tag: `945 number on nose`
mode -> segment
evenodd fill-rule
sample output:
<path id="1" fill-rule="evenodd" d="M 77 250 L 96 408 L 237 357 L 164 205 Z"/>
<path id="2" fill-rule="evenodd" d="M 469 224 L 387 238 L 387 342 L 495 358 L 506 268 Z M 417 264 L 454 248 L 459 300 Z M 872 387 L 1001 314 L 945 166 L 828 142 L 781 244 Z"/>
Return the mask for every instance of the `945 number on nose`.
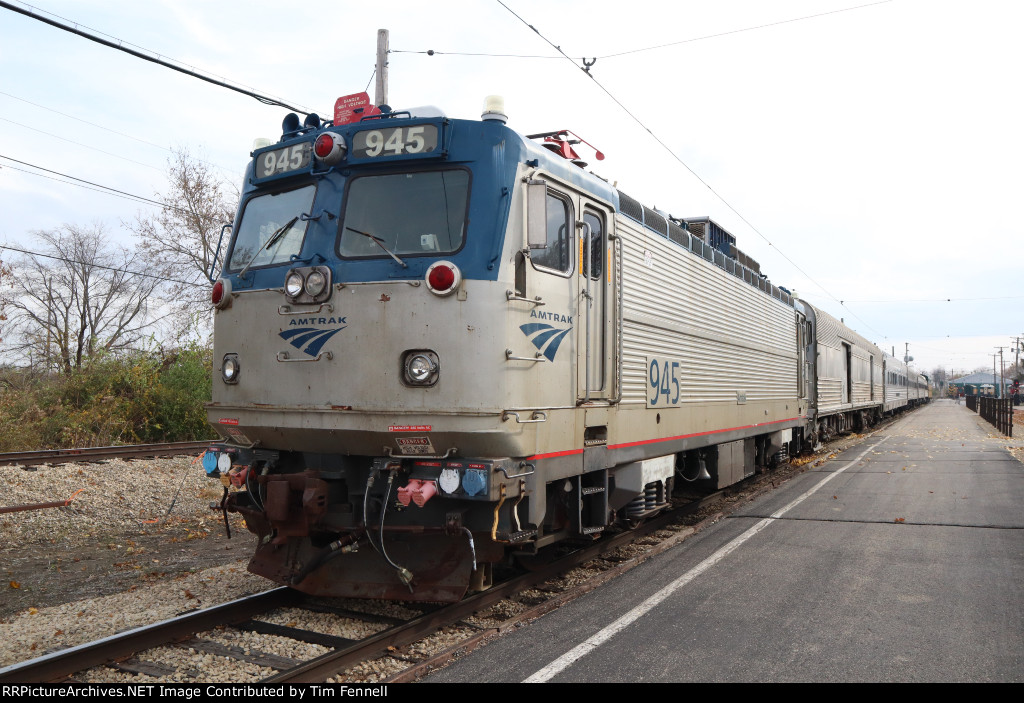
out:
<path id="1" fill-rule="evenodd" d="M 681 371 L 681 362 L 677 359 L 649 356 L 647 360 L 647 408 L 678 407 L 681 403 L 682 398 L 680 377 Z"/>

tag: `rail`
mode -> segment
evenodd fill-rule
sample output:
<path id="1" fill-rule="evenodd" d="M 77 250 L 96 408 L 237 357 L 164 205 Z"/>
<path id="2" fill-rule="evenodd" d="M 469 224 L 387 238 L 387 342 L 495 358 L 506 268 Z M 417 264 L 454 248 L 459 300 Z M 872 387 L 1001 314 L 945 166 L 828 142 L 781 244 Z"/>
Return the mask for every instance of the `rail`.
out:
<path id="1" fill-rule="evenodd" d="M 206 609 L 194 611 L 169 620 L 119 633 L 100 640 L 57 651 L 28 661 L 0 668 L 0 683 L 31 683 L 61 680 L 79 671 L 132 655 L 136 652 L 177 640 L 186 639 L 198 632 L 228 623 L 240 622 L 273 608 L 293 605 L 301 600 L 301 594 L 285 586 Z"/>
<path id="2" fill-rule="evenodd" d="M 11 465 L 32 466 L 49 463 L 54 464 L 82 461 L 98 461 L 116 458 L 137 458 L 174 456 L 198 453 L 206 450 L 215 439 L 197 442 L 177 442 L 150 444 L 44 450 L 22 452 L 0 453 L 0 466 Z"/>
<path id="3" fill-rule="evenodd" d="M 124 671 L 160 675 L 160 657 L 133 657 L 146 650 L 176 643 L 183 647 L 217 654 L 245 663 L 253 658 L 272 656 L 262 652 L 233 653 L 201 636 L 203 631 L 233 627 L 324 645 L 332 650 L 305 661 L 288 662 L 282 657 L 262 665 L 279 670 L 260 680 L 260 684 L 305 683 L 321 682 L 361 662 L 388 655 L 421 640 L 445 626 L 459 622 L 529 588 L 536 587 L 584 563 L 613 554 L 622 547 L 666 529 L 678 536 L 629 561 L 611 560 L 617 565 L 602 572 L 587 583 L 573 586 L 560 596 L 562 600 L 581 595 L 615 574 L 625 571 L 694 532 L 692 527 L 673 527 L 683 518 L 722 500 L 721 490 L 651 518 L 634 529 L 609 536 L 606 540 L 588 543 L 579 550 L 549 561 L 537 561 L 528 570 L 458 602 L 437 607 L 425 603 L 422 614 L 391 622 L 389 626 L 358 641 L 346 641 L 334 635 L 301 629 L 292 625 L 276 626 L 259 617 L 274 609 L 287 607 L 352 617 L 359 614 L 344 610 L 343 604 L 311 602 L 297 590 L 284 586 L 207 609 L 190 612 L 169 620 L 113 634 L 106 638 L 0 668 L 0 685 L 65 681 L 87 668 L 106 665 Z M 487 639 L 513 624 L 505 621 L 500 627 L 470 626 L 469 640 Z M 515 616 L 512 622 L 521 622 L 558 605 L 558 597 L 550 603 L 540 603 Z M 418 662 L 419 671 L 429 668 L 430 659 Z M 404 679 L 415 679 L 412 669 Z"/>

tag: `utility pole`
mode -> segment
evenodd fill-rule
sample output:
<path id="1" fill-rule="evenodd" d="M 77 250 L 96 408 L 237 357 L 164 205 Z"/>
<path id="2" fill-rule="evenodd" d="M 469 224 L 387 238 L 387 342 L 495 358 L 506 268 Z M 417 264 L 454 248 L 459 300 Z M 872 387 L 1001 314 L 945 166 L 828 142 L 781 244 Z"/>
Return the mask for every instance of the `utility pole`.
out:
<path id="1" fill-rule="evenodd" d="M 1000 363 L 999 369 L 1000 373 L 1000 387 L 1001 393 L 999 397 L 1003 397 L 1005 395 L 1004 390 L 1004 381 L 1003 383 L 1004 373 L 1003 350 L 1006 347 L 996 347 L 999 349 Z"/>
<path id="2" fill-rule="evenodd" d="M 51 322 L 52 310 L 52 279 L 46 279 L 47 287 L 47 336 L 45 352 L 46 368 L 45 366 L 46 377 L 49 378 L 50 372 L 50 354 L 52 326 Z"/>
<path id="3" fill-rule="evenodd" d="M 389 31 L 386 29 L 379 29 L 377 36 L 377 45 L 376 68 L 375 74 L 376 78 L 375 85 L 374 105 L 380 106 L 388 103 L 388 96 L 387 92 L 388 82 L 388 67 L 387 56 L 389 49 Z"/>
<path id="4" fill-rule="evenodd" d="M 995 393 L 995 397 L 997 398 L 999 397 L 998 392 L 998 385 L 996 379 L 996 363 L 995 361 L 997 354 L 993 353 L 993 376 L 994 384 L 993 382 Z"/>

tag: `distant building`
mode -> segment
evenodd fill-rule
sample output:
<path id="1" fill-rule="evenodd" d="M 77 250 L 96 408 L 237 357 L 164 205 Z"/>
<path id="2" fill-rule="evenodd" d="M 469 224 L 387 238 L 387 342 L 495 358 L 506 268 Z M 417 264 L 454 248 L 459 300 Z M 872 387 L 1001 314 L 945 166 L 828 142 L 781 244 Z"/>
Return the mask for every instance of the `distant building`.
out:
<path id="1" fill-rule="evenodd" d="M 993 396 L 997 385 L 998 377 L 990 372 L 970 374 L 957 379 L 950 380 L 948 384 L 950 388 L 966 396 Z M 999 393 L 999 397 L 1007 397 L 1009 388 L 1013 380 L 1009 375 L 1002 378 L 1003 391 Z"/>

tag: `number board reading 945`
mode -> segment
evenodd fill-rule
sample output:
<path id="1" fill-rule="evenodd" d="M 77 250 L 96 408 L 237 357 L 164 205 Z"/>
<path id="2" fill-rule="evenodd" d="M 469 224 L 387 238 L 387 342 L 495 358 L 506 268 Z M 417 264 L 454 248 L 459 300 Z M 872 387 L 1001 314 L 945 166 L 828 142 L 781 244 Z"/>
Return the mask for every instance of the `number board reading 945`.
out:
<path id="1" fill-rule="evenodd" d="M 438 129 L 436 125 L 429 124 L 404 127 L 393 127 L 355 132 L 353 139 L 352 158 L 370 158 L 392 156 L 426 154 L 434 152 L 438 143 Z"/>
<path id="2" fill-rule="evenodd" d="M 647 361 L 647 408 L 679 407 L 682 401 L 681 374 L 681 360 L 664 357 L 648 356 Z"/>
<path id="3" fill-rule="evenodd" d="M 301 143 L 261 153 L 256 160 L 256 177 L 260 179 L 283 175 L 308 168 L 311 161 L 311 142 Z"/>

